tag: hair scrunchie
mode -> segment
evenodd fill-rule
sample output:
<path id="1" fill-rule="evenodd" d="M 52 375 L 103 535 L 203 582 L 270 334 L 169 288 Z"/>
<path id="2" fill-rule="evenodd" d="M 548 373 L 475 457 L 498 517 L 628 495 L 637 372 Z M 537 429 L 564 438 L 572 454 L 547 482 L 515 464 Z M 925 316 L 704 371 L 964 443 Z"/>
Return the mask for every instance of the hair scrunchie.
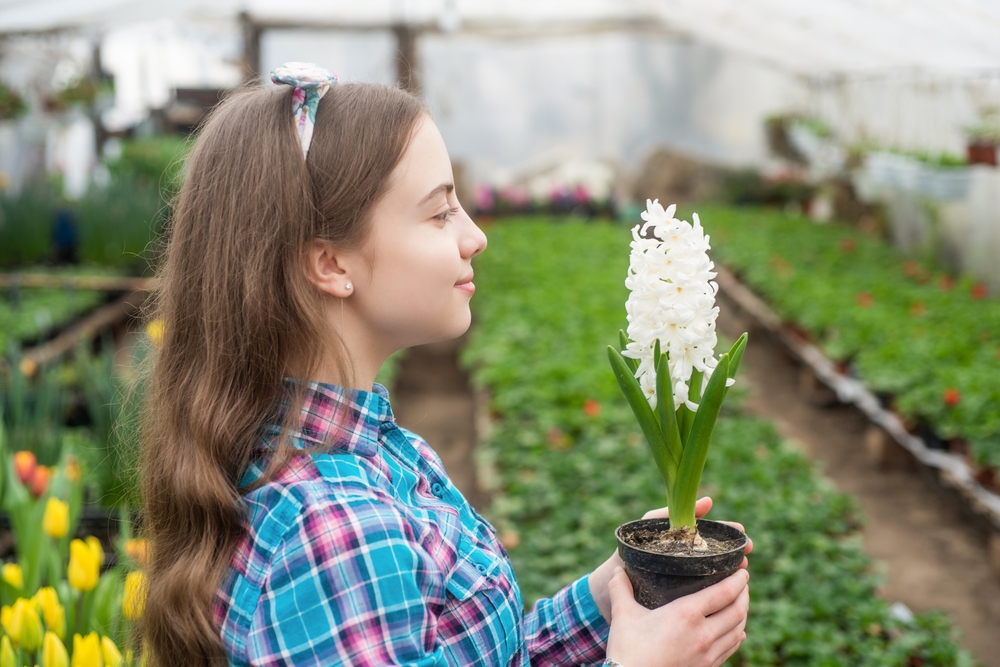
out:
<path id="1" fill-rule="evenodd" d="M 308 154 L 314 128 L 317 107 L 320 100 L 332 84 L 338 82 L 336 74 L 313 63 L 289 62 L 271 71 L 271 82 L 293 86 L 292 106 L 293 116 L 305 158 Z"/>

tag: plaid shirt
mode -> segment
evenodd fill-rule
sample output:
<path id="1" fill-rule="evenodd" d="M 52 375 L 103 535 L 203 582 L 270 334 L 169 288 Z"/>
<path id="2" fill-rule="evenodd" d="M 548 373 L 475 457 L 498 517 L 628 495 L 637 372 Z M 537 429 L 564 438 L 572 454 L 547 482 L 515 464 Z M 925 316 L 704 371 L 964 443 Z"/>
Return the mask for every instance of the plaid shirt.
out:
<path id="1" fill-rule="evenodd" d="M 348 390 L 329 384 L 310 383 L 293 444 L 304 451 L 312 444 L 335 443 L 328 453 L 302 451 L 273 482 L 243 496 L 248 511 L 245 532 L 216 596 L 215 617 L 231 665 L 474 666 L 599 664 L 604 658 L 608 628 L 589 591 L 587 577 L 583 577 L 526 613 L 509 559 L 490 524 L 473 509 L 449 479 L 438 456 L 421 438 L 395 424 L 385 388 L 376 383 L 372 392 Z M 266 426 L 263 446 L 272 448 L 280 433 L 279 419 Z M 262 475 L 264 462 L 256 461 L 241 480 L 245 485 Z"/>

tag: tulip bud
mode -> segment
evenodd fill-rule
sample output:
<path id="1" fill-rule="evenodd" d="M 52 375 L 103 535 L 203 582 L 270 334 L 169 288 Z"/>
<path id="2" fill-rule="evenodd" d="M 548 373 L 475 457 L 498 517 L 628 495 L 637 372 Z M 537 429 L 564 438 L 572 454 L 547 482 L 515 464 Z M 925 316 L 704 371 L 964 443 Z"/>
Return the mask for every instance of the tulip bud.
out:
<path id="1" fill-rule="evenodd" d="M 69 657 L 66 649 L 62 642 L 52 631 L 46 633 L 43 641 L 42 652 L 42 662 L 41 667 L 69 667 Z"/>
<path id="2" fill-rule="evenodd" d="M 27 485 L 37 465 L 37 461 L 35 456 L 32 452 L 26 451 L 19 451 L 14 454 L 14 466 L 19 479 L 23 484 Z"/>
<path id="3" fill-rule="evenodd" d="M 125 541 L 124 550 L 127 557 L 137 562 L 140 567 L 144 567 L 148 556 L 148 549 L 146 540 L 143 538 L 133 538 Z"/>
<path id="4" fill-rule="evenodd" d="M 105 667 L 121 667 L 124 662 L 122 655 L 112 639 L 106 636 L 101 638 L 101 646 Z"/>
<path id="5" fill-rule="evenodd" d="M 23 574 L 20 565 L 13 563 L 6 563 L 0 569 L 0 576 L 5 582 L 18 589 L 23 589 Z"/>
<path id="6" fill-rule="evenodd" d="M 42 615 L 48 630 L 53 632 L 61 639 L 65 637 L 66 630 L 65 621 L 65 610 L 59 601 L 58 596 L 54 588 L 50 587 L 43 587 L 34 595 L 32 599 L 42 611 Z"/>
<path id="7" fill-rule="evenodd" d="M 124 614 L 128 620 L 133 621 L 140 619 L 144 610 L 145 598 L 146 593 L 145 588 L 146 583 L 144 574 L 137 571 L 128 573 L 125 578 L 122 608 Z"/>
<path id="8" fill-rule="evenodd" d="M 67 569 L 67 577 L 71 586 L 78 591 L 84 592 L 92 590 L 98 582 L 100 565 L 93 550 L 83 540 L 75 539 L 70 543 L 70 557 Z"/>
<path id="9" fill-rule="evenodd" d="M 16 659 L 16 656 L 10 637 L 5 635 L 0 642 L 0 667 L 18 667 Z"/>
<path id="10" fill-rule="evenodd" d="M 48 486 L 51 475 L 51 471 L 48 467 L 41 465 L 37 465 L 34 470 L 32 475 L 27 484 L 30 491 L 35 498 L 40 498 L 45 492 Z"/>
<path id="11" fill-rule="evenodd" d="M 66 535 L 69 529 L 69 504 L 57 498 L 50 497 L 47 502 L 43 518 L 42 528 L 46 534 L 55 539 L 60 539 Z"/>
<path id="12" fill-rule="evenodd" d="M 73 647 L 73 658 L 72 663 L 73 667 L 103 667 L 103 662 L 99 637 L 96 632 L 92 632 L 85 637 L 78 634 L 74 634 Z"/>
<path id="13" fill-rule="evenodd" d="M 25 650 L 29 652 L 36 651 L 41 645 L 43 637 L 43 631 L 41 622 L 33 602 L 24 598 L 19 598 L 13 606 L 10 626 L 8 630 L 12 640 Z"/>

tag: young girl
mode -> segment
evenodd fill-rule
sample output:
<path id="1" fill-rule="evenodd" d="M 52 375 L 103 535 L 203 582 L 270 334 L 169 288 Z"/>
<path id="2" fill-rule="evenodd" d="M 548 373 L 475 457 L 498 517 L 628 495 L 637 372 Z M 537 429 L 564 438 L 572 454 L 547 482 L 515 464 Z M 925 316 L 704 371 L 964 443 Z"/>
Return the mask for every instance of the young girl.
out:
<path id="1" fill-rule="evenodd" d="M 174 667 L 204 665 L 561 665 L 590 664 L 715 666 L 728 658 L 744 638 L 749 576 L 742 570 L 717 585 L 653 612 L 636 604 L 617 555 L 526 614 L 510 563 L 491 526 L 463 498 L 426 442 L 395 423 L 387 391 L 373 381 L 381 364 L 396 350 L 462 335 L 470 324 L 469 301 L 475 291 L 471 259 L 486 248 L 486 238 L 458 204 L 446 145 L 421 101 L 397 88 L 373 84 L 338 84 L 333 75 L 312 65 L 290 64 L 271 73 L 278 87 L 248 89 L 225 100 L 204 127 L 187 161 L 187 172 L 170 227 L 155 313 L 166 325 L 150 385 L 143 457 L 144 525 L 151 541 L 147 602 L 140 631 L 149 665 Z"/>

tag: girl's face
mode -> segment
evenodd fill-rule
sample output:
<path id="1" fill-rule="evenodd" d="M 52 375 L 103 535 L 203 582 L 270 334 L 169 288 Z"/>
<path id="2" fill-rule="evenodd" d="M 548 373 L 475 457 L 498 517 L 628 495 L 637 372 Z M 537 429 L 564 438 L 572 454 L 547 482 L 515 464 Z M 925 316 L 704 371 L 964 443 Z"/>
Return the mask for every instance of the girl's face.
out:
<path id="1" fill-rule="evenodd" d="M 474 292 L 472 259 L 486 248 L 487 238 L 461 207 L 456 196 L 451 164 L 444 142 L 435 124 L 426 114 L 419 120 L 410 144 L 391 176 L 389 191 L 373 209 L 372 233 L 362 249 L 345 259 L 353 290 L 345 302 L 351 321 L 347 334 L 368 336 L 372 352 L 386 354 L 411 346 L 458 337 L 466 331 L 471 321 L 469 302 Z"/>

